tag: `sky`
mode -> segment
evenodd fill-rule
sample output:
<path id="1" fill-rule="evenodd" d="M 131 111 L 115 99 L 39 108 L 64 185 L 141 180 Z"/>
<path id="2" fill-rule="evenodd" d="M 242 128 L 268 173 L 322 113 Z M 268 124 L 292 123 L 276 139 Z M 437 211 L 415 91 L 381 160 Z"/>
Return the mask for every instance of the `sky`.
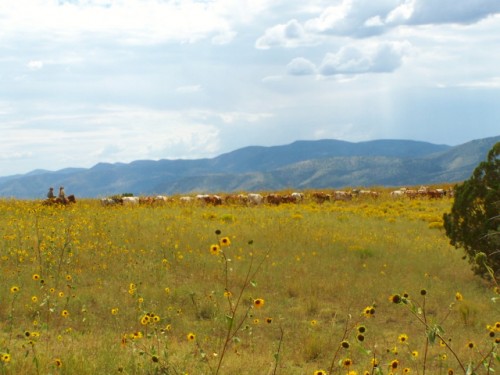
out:
<path id="1" fill-rule="evenodd" d="M 0 0 L 0 176 L 23 174 L 37 169 L 56 170 L 71 167 L 89 168 L 100 162 L 115 163 L 142 160 L 211 158 L 243 147 L 284 145 L 299 140 L 336 139 L 357 142 L 379 139 L 409 139 L 453 146 L 477 139 L 500 135 L 500 0 L 114 0 Z"/>

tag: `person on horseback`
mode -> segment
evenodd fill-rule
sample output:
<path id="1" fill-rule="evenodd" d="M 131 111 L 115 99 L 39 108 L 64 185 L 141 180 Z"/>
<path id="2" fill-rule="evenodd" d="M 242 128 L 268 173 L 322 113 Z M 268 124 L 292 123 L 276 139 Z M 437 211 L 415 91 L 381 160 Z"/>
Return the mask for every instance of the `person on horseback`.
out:
<path id="1" fill-rule="evenodd" d="M 47 194 L 47 198 L 49 199 L 53 199 L 55 198 L 54 189 L 53 187 L 50 187 L 48 192 Z"/>

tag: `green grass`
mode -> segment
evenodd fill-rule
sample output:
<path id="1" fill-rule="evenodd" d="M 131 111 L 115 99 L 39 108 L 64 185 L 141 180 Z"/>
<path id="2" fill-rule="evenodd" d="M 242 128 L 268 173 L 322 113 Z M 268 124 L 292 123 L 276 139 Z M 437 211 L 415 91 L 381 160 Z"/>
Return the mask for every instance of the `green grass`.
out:
<path id="1" fill-rule="evenodd" d="M 235 205 L 215 207 L 185 206 L 172 203 L 158 207 L 101 207 L 96 200 L 82 201 L 71 207 L 42 207 L 39 202 L 0 200 L 0 269 L 3 281 L 0 290 L 0 352 L 10 354 L 10 361 L 0 363 L 0 373 L 131 374 L 311 374 L 320 369 L 334 373 L 377 373 L 369 363 L 376 356 L 385 375 L 392 361 L 399 360 L 398 373 L 404 368 L 422 374 L 424 363 L 428 374 L 466 373 L 461 367 L 476 366 L 491 349 L 500 329 L 492 336 L 486 327 L 499 321 L 499 310 L 493 286 L 474 276 L 461 251 L 451 247 L 439 224 L 441 216 L 452 206 L 449 200 L 397 201 L 382 199 L 334 203 L 249 207 Z M 430 330 L 440 324 L 448 346 L 428 345 L 424 318 Z M 226 235 L 232 243 L 218 255 L 212 255 L 209 248 Z M 388 297 L 408 293 L 408 304 L 393 304 Z M 158 323 L 141 325 L 141 319 L 148 312 L 160 318 Z M 363 341 L 356 340 L 359 325 L 366 327 Z M 374 306 L 374 317 L 365 316 L 364 309 Z M 252 302 L 260 297 L 266 303 L 257 309 Z M 402 333 L 409 337 L 405 345 L 397 339 Z M 341 364 L 346 357 L 354 363 L 347 368 Z M 26 337 L 26 332 L 40 332 L 40 337 Z M 347 349 L 338 347 L 343 339 L 350 343 Z M 54 365 L 57 358 L 63 362 L 61 368 Z M 18 286 L 19 292 L 11 293 L 11 286 Z M 195 334 L 195 340 L 187 340 L 188 333 Z M 498 359 L 490 363 L 498 371 Z M 70 312 L 68 317 L 60 316 L 63 310 Z M 44 281 L 32 280 L 35 273 Z M 457 291 L 464 299 L 456 301 Z M 476 373 L 487 373 L 483 366 Z"/>

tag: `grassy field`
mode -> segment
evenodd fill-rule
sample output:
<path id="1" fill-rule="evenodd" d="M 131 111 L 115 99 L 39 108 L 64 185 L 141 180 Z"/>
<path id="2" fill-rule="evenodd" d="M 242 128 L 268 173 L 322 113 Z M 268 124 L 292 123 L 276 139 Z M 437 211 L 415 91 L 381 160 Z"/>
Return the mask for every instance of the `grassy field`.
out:
<path id="1" fill-rule="evenodd" d="M 0 200 L 0 267 L 2 279 L 0 290 L 0 373 L 5 374 L 280 374 L 284 375 L 365 374 L 460 374 L 474 368 L 477 374 L 492 374 L 500 369 L 497 344 L 500 333 L 498 289 L 472 274 L 462 252 L 450 246 L 442 228 L 442 214 L 451 208 L 451 199 L 390 199 L 386 191 L 379 199 L 354 199 L 348 202 L 305 203 L 250 207 L 239 205 L 206 206 L 171 203 L 161 206 L 102 207 L 98 200 L 82 200 L 72 206 L 42 206 L 40 201 Z"/>

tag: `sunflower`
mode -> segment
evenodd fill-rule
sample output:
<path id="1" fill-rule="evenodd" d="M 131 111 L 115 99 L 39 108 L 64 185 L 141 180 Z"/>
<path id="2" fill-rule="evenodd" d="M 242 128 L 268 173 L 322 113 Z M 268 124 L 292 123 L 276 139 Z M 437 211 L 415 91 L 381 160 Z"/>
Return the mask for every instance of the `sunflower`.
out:
<path id="1" fill-rule="evenodd" d="M 351 346 L 350 345 L 348 341 L 347 340 L 343 340 L 340 345 L 341 345 L 342 348 L 347 349 Z"/>
<path id="2" fill-rule="evenodd" d="M 375 312 L 375 308 L 372 306 L 367 306 L 363 311 L 364 316 L 369 318 L 374 316 Z"/>
<path id="3" fill-rule="evenodd" d="M 346 358 L 342 360 L 342 362 L 343 366 L 347 368 L 353 365 L 353 361 L 349 358 Z"/>
<path id="4" fill-rule="evenodd" d="M 408 342 L 408 336 L 405 334 L 401 334 L 398 336 L 398 340 L 399 342 L 404 344 Z"/>
<path id="5" fill-rule="evenodd" d="M 8 353 L 2 353 L 0 358 L 2 362 L 7 363 L 11 361 L 11 355 Z"/>
<path id="6" fill-rule="evenodd" d="M 196 337 L 194 333 L 188 333 L 187 336 L 187 340 L 189 341 L 193 341 L 197 338 Z"/>
<path id="7" fill-rule="evenodd" d="M 461 293 L 460 292 L 456 292 L 455 297 L 456 301 L 462 301 L 463 299 L 463 297 Z"/>
<path id="8" fill-rule="evenodd" d="M 218 244 L 214 244 L 210 246 L 210 253 L 213 255 L 218 255 L 220 251 L 220 246 Z"/>
<path id="9" fill-rule="evenodd" d="M 253 302 L 254 307 L 259 308 L 261 308 L 265 303 L 264 299 L 260 298 L 256 299 Z"/>
<path id="10" fill-rule="evenodd" d="M 397 369 L 399 364 L 399 362 L 396 358 L 395 360 L 391 361 L 390 366 L 391 369 Z"/>
<path id="11" fill-rule="evenodd" d="M 131 336 L 132 339 L 139 339 L 143 337 L 143 335 L 141 331 L 138 331 L 134 332 Z"/>
<path id="12" fill-rule="evenodd" d="M 467 348 L 472 349 L 475 347 L 475 343 L 471 341 L 470 340 L 467 344 Z"/>
<path id="13" fill-rule="evenodd" d="M 67 310 L 62 310 L 61 315 L 62 317 L 67 318 L 69 315 L 69 311 Z"/>
<path id="14" fill-rule="evenodd" d="M 34 281 L 39 281 L 40 279 L 40 275 L 38 274 L 34 274 L 33 273 L 32 278 Z"/>
<path id="15" fill-rule="evenodd" d="M 327 372 L 324 370 L 316 370 L 314 373 L 314 375 L 327 375 Z"/>
<path id="16" fill-rule="evenodd" d="M 59 368 L 62 366 L 62 362 L 61 359 L 57 358 L 54 361 L 55 366 Z"/>
<path id="17" fill-rule="evenodd" d="M 20 288 L 17 286 L 15 285 L 11 287 L 10 290 L 11 293 L 15 293 L 19 292 Z"/>
<path id="18" fill-rule="evenodd" d="M 229 237 L 224 237 L 220 239 L 220 242 L 221 246 L 225 246 L 226 247 L 231 245 L 231 242 Z"/>
<path id="19" fill-rule="evenodd" d="M 273 319 L 272 317 L 267 317 L 266 319 L 266 323 L 271 324 Z"/>
<path id="20" fill-rule="evenodd" d="M 111 314 L 113 315 L 117 315 L 119 310 L 117 309 L 119 308 L 112 308 L 111 310 Z"/>

